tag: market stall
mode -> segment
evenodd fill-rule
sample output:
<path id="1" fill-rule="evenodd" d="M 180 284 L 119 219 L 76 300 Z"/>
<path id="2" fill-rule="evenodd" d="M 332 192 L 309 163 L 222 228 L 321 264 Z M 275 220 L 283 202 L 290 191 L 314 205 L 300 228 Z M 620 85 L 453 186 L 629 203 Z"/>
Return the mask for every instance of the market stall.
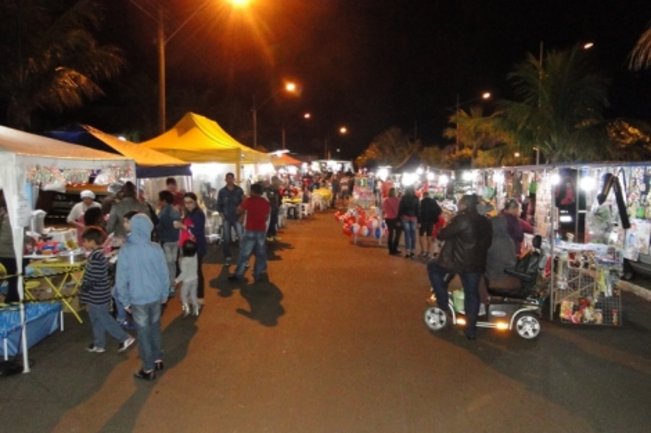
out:
<path id="1" fill-rule="evenodd" d="M 630 219 L 629 215 L 645 216 L 649 186 L 645 164 L 575 164 L 548 166 L 507 167 L 464 171 L 459 177 L 466 188 L 490 200 L 497 209 L 502 209 L 506 198 L 517 198 L 523 205 L 523 218 L 529 221 L 546 240 L 545 245 L 551 259 L 548 264 L 549 287 L 551 304 L 550 319 L 558 313 L 561 321 L 574 324 L 607 325 L 617 326 L 622 324 L 621 298 L 618 284 L 625 258 L 633 259 L 649 252 L 649 225 L 646 219 Z"/>
<path id="2" fill-rule="evenodd" d="M 46 135 L 53 138 L 107 152 L 119 154 L 134 161 L 137 179 L 150 178 L 161 178 L 171 176 L 191 176 L 190 163 L 130 141 L 115 136 L 88 125 L 76 125 L 75 127 L 62 130 L 49 131 Z"/>
<path id="3" fill-rule="evenodd" d="M 111 154 L 0 126 L 0 163 L 3 169 L 0 173 L 0 187 L 3 191 L 6 199 L 9 218 L 11 224 L 18 277 L 18 289 L 20 301 L 24 299 L 23 259 L 24 244 L 23 231 L 29 224 L 34 199 L 31 195 L 34 189 L 30 186 L 54 182 L 67 183 L 86 183 L 92 175 L 109 182 L 134 178 L 134 165 L 133 161 L 118 155 Z M 23 372 L 29 372 L 28 351 L 29 342 L 25 306 L 21 301 L 18 305 L 21 335 L 21 351 L 23 355 Z"/>

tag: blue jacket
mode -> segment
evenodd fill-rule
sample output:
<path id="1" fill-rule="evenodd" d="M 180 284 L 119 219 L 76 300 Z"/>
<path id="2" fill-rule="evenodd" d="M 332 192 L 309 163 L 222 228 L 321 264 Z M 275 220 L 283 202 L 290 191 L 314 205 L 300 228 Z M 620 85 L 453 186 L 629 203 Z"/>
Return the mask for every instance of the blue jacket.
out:
<path id="1" fill-rule="evenodd" d="M 171 204 L 165 204 L 158 215 L 159 221 L 157 228 L 159 240 L 161 243 L 178 242 L 179 236 L 179 230 L 173 226 L 173 221 L 182 219 L 180 214 Z"/>
<path id="2" fill-rule="evenodd" d="M 126 242 L 120 249 L 117 262 L 116 277 L 116 290 L 119 301 L 125 306 L 134 305 L 142 305 L 157 302 L 165 302 L 169 295 L 169 274 L 164 253 L 160 245 L 150 240 L 153 223 L 145 214 L 139 213 L 131 218 L 131 232 Z"/>
<path id="3" fill-rule="evenodd" d="M 240 217 L 237 213 L 237 208 L 242 202 L 244 198 L 244 191 L 238 186 L 235 184 L 233 190 L 229 190 L 227 186 L 225 186 L 218 191 L 217 209 L 225 220 L 231 223 L 238 221 Z"/>

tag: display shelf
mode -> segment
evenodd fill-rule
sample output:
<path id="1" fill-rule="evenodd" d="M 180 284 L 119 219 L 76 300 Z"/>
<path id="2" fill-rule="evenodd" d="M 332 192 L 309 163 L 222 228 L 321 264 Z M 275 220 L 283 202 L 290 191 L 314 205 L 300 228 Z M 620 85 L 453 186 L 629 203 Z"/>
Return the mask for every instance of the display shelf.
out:
<path id="1" fill-rule="evenodd" d="M 622 322 L 622 314 L 621 295 L 617 285 L 621 268 L 620 262 L 604 258 L 599 258 L 594 255 L 594 251 L 584 249 L 580 252 L 575 251 L 570 253 L 563 251 L 556 258 L 557 263 L 555 283 L 553 289 L 553 298 L 554 307 L 559 307 L 559 317 L 561 322 L 579 325 L 597 325 L 620 326 Z"/>

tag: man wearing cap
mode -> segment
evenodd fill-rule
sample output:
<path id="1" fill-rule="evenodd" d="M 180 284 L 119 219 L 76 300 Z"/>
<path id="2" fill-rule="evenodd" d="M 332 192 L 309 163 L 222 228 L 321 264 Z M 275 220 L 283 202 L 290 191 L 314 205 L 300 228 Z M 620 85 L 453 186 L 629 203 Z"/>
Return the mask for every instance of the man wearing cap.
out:
<path id="1" fill-rule="evenodd" d="M 95 201 L 95 195 L 93 191 L 89 190 L 84 190 L 80 193 L 81 201 L 73 206 L 67 217 L 67 223 L 73 225 L 77 230 L 77 239 L 78 245 L 81 245 L 81 235 L 85 227 L 84 220 L 84 215 L 87 210 L 92 207 L 97 207 L 101 208 L 101 204 Z"/>

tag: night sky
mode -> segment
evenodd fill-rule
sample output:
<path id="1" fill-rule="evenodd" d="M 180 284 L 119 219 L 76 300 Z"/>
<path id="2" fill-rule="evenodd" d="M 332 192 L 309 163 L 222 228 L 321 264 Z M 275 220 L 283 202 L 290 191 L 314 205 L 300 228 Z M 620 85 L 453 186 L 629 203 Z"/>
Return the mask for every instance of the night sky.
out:
<path id="1" fill-rule="evenodd" d="M 538 55 L 541 40 L 545 50 L 564 49 L 575 43 L 594 42 L 596 46 L 587 53 L 612 80 L 610 116 L 627 116 L 651 119 L 651 71 L 633 73 L 626 70 L 627 55 L 651 19 L 651 0 L 454 0 L 254 0 L 246 15 L 234 12 L 220 0 L 216 0 L 189 21 L 167 44 L 169 93 L 183 89 L 211 93 L 220 103 L 204 114 L 217 120 L 226 130 L 246 144 L 252 145 L 251 108 L 253 94 L 260 103 L 281 87 L 283 78 L 295 79 L 303 86 L 300 98 L 277 96 L 258 109 L 259 143 L 272 148 L 280 147 L 281 128 L 286 127 L 288 149 L 299 152 L 323 152 L 323 140 L 341 149 L 341 157 L 355 158 L 375 136 L 393 125 L 419 137 L 425 145 L 446 143 L 441 134 L 458 96 L 463 101 L 479 97 L 482 91 L 491 91 L 498 99 L 511 97 L 506 75 L 529 52 Z M 130 74 L 139 71 L 156 80 L 155 22 L 126 0 L 110 6 L 108 30 L 127 51 L 130 61 Z M 169 35 L 205 0 L 169 0 L 166 18 Z M 338 137 L 335 130 L 344 123 L 350 131 L 346 137 Z M 145 8 L 151 8 L 154 0 L 135 0 Z M 314 117 L 309 123 L 301 118 L 306 110 Z M 179 119 L 170 107 L 170 125 Z"/>

